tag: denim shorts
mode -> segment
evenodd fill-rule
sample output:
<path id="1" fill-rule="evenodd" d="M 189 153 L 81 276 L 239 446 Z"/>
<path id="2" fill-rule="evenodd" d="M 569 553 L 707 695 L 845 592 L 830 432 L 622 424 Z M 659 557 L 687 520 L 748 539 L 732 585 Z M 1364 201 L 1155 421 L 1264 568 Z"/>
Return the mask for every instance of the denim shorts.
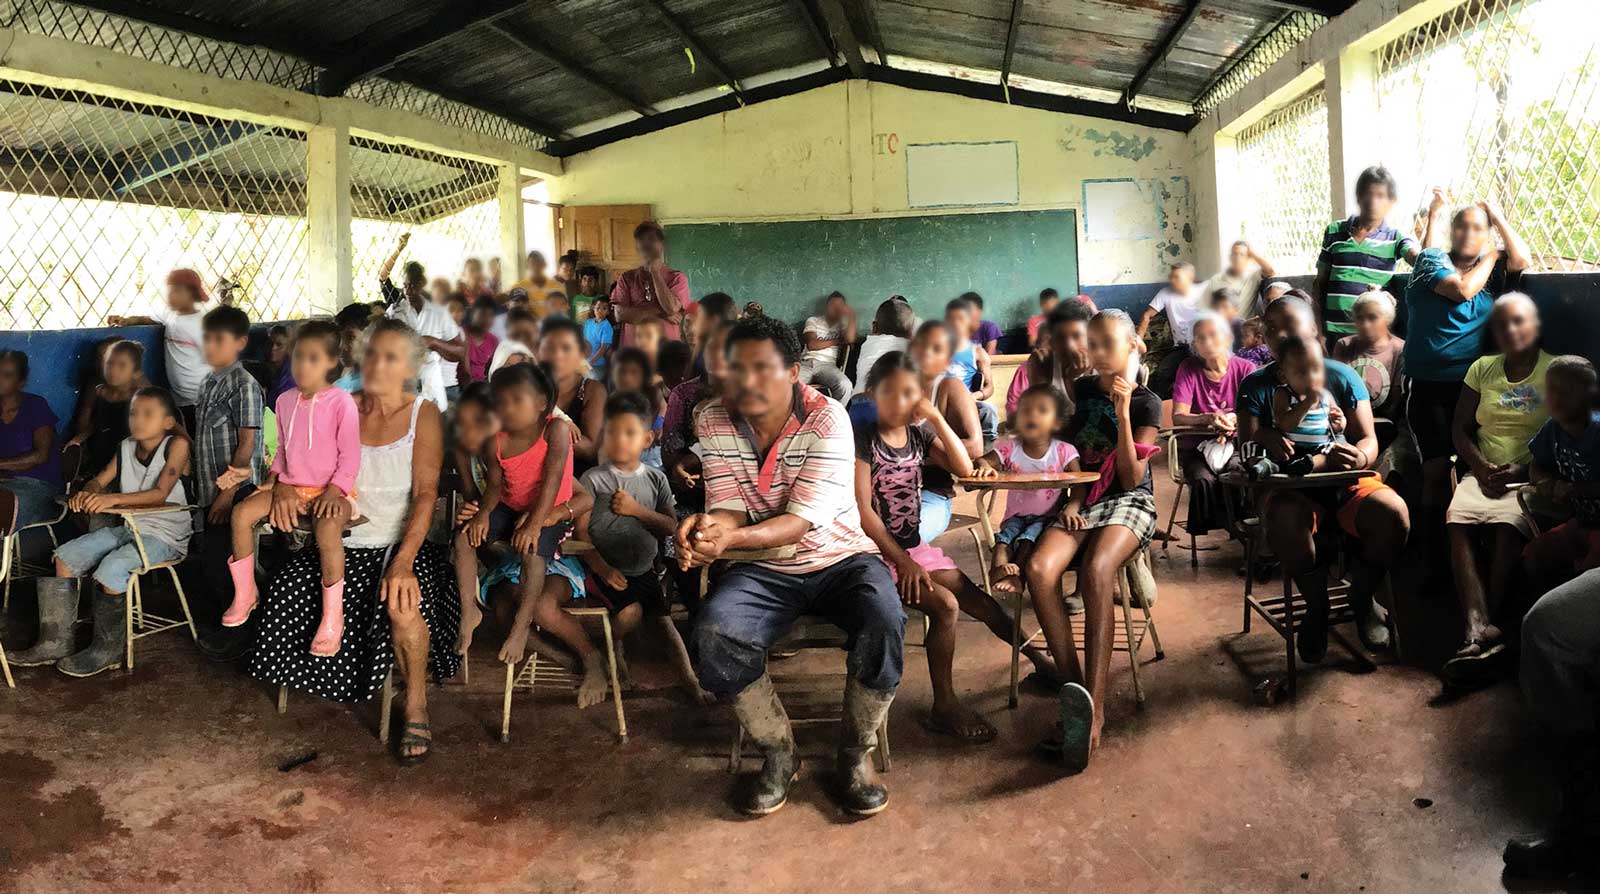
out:
<path id="1" fill-rule="evenodd" d="M 77 578 L 92 572 L 95 580 L 111 593 L 125 593 L 131 577 L 144 566 L 131 531 L 125 524 L 97 530 L 71 540 L 57 548 L 54 556 Z M 181 559 L 185 554 L 183 549 L 168 542 L 154 537 L 144 537 L 143 544 L 152 565 Z"/>
<path id="2" fill-rule="evenodd" d="M 934 491 L 924 489 L 921 493 L 921 500 L 919 534 L 922 543 L 930 543 L 949 529 L 953 515 L 953 499 Z"/>
<path id="3" fill-rule="evenodd" d="M 1023 542 L 1031 543 L 1037 541 L 1047 527 L 1055 520 L 1056 516 L 1048 514 L 1044 515 L 1016 515 L 1005 519 L 995 535 L 996 544 L 1009 546 Z"/>

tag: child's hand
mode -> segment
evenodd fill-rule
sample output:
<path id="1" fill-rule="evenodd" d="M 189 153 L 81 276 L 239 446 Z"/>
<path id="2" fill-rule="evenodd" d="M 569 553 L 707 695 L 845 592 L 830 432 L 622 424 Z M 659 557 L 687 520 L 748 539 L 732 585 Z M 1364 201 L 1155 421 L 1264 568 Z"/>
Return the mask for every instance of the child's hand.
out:
<path id="1" fill-rule="evenodd" d="M 80 446 L 84 443 L 86 439 L 84 435 L 80 434 L 74 436 L 66 441 L 62 446 L 63 450 L 66 448 L 76 446 Z"/>
<path id="2" fill-rule="evenodd" d="M 1063 529 L 1070 532 L 1084 530 L 1086 529 L 1086 522 L 1076 509 L 1072 507 L 1068 507 L 1062 510 L 1060 519 Z"/>
<path id="3" fill-rule="evenodd" d="M 672 472 L 682 490 L 693 490 L 699 486 L 701 466 L 700 459 L 691 453 L 687 453 L 673 465 Z"/>
<path id="4" fill-rule="evenodd" d="M 468 544 L 475 549 L 482 546 L 486 539 L 489 527 L 489 513 L 478 512 L 474 506 L 473 515 L 465 525 L 463 531 L 466 536 Z"/>
<path id="5" fill-rule="evenodd" d="M 232 489 L 249 480 L 251 471 L 247 468 L 230 466 L 216 479 L 216 486 L 221 490 Z"/>
<path id="6" fill-rule="evenodd" d="M 620 488 L 613 493 L 610 502 L 610 506 L 613 513 L 620 516 L 636 518 L 641 517 L 644 511 L 643 506 L 627 491 Z"/>
<path id="7" fill-rule="evenodd" d="M 310 505 L 309 510 L 312 516 L 319 519 L 336 517 L 348 504 L 347 498 L 337 486 L 329 484 Z"/>
<path id="8" fill-rule="evenodd" d="M 1118 375 L 1114 380 L 1112 389 L 1111 400 L 1114 410 L 1119 418 L 1126 419 L 1129 415 L 1134 384 L 1124 376 Z"/>
<path id="9" fill-rule="evenodd" d="M 541 531 L 537 525 L 529 522 L 524 522 L 516 527 L 513 533 L 511 543 L 513 547 L 519 554 L 530 555 L 536 551 Z"/>
<path id="10" fill-rule="evenodd" d="M 931 577 L 926 569 L 921 566 L 906 553 L 896 561 L 896 570 L 898 585 L 902 600 L 906 605 L 918 606 L 923 595 L 931 593 L 933 584 Z"/>
<path id="11" fill-rule="evenodd" d="M 974 466 L 973 472 L 971 477 L 978 479 L 991 479 L 998 476 L 998 470 L 984 461 L 979 460 Z"/>
<path id="12" fill-rule="evenodd" d="M 272 502 L 269 513 L 270 526 L 282 532 L 292 531 L 297 525 L 299 516 L 303 510 L 301 498 L 294 487 L 280 482 L 272 489 Z"/>
<path id="13" fill-rule="evenodd" d="M 911 410 L 911 422 L 916 423 L 936 419 L 942 417 L 934 401 L 929 397 L 920 398 Z"/>
<path id="14" fill-rule="evenodd" d="M 1329 427 L 1332 432 L 1341 433 L 1344 431 L 1346 422 L 1343 411 L 1336 405 L 1333 405 L 1328 408 L 1328 417 Z"/>
<path id="15" fill-rule="evenodd" d="M 459 507 L 454 521 L 454 525 L 461 526 L 470 521 L 479 513 L 479 503 L 476 501 L 467 501 Z"/>
<path id="16" fill-rule="evenodd" d="M 237 493 L 237 488 L 225 488 L 220 490 L 207 512 L 207 519 L 210 524 L 219 525 L 228 521 Z"/>

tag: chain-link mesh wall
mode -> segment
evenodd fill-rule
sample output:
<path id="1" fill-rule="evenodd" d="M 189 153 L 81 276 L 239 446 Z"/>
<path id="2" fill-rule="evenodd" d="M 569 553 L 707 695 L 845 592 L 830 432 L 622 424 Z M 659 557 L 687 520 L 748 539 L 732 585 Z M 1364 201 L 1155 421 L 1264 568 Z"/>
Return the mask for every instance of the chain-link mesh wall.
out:
<path id="1" fill-rule="evenodd" d="M 1194 105 L 1195 113 L 1200 116 L 1208 113 L 1265 71 L 1328 21 L 1325 17 L 1310 12 L 1292 12 L 1204 91 Z"/>
<path id="2" fill-rule="evenodd" d="M 1331 217 L 1328 117 L 1325 95 L 1320 87 L 1241 131 L 1236 142 L 1239 174 L 1246 207 L 1247 231 L 1241 234 L 1272 260 L 1280 273 L 1299 274 L 1314 272 L 1321 234 Z"/>
<path id="3" fill-rule="evenodd" d="M 210 287 L 230 289 L 237 303 L 258 319 L 278 319 L 306 312 L 306 142 L 301 132 L 0 79 L 0 328 L 64 328 L 101 323 L 107 315 L 143 314 L 163 306 L 165 274 L 176 267 L 194 267 Z"/>
<path id="4" fill-rule="evenodd" d="M 398 262 L 421 261 L 428 277 L 456 281 L 468 257 L 486 261 L 499 255 L 498 169 L 490 164 L 362 138 L 351 139 L 352 234 L 354 294 L 357 300 L 377 299 L 379 274 L 386 259 L 393 253 L 402 234 L 412 234 Z M 398 285 L 398 268 L 392 274 Z"/>
<path id="5" fill-rule="evenodd" d="M 1600 45 L 1593 0 L 1471 0 L 1380 49 L 1379 86 L 1383 138 L 1373 149 L 1401 180 L 1403 209 L 1419 209 L 1432 186 L 1446 187 L 1456 202 L 1489 201 L 1499 206 L 1529 244 L 1539 270 L 1590 270 L 1600 268 Z"/>

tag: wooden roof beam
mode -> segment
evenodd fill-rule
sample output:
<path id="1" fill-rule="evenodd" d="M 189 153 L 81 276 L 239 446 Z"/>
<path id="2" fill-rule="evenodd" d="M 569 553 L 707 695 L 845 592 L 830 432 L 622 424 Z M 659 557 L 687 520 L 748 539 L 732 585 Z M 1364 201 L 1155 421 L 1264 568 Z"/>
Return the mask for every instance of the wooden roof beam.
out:
<path id="1" fill-rule="evenodd" d="M 459 32 L 492 23 L 520 10 L 527 0 L 486 0 L 480 3 L 453 2 L 421 24 L 384 40 L 380 40 L 329 67 L 319 81 L 317 93 L 327 96 L 341 96 L 350 86 L 363 79 L 389 71 L 407 58 L 441 45 L 458 37 Z"/>
<path id="2" fill-rule="evenodd" d="M 1197 18 L 1202 6 L 1202 0 L 1188 0 L 1188 5 L 1180 19 L 1166 34 L 1150 57 L 1136 74 L 1122 95 L 1122 104 L 1130 108 L 1154 71 L 1176 47 Z"/>
<path id="3" fill-rule="evenodd" d="M 542 57 L 567 73 L 626 105 L 640 116 L 648 116 L 655 113 L 654 109 L 630 92 L 573 59 L 565 53 L 543 40 L 513 29 L 505 23 L 495 22 L 487 26 L 503 38 L 529 53 Z"/>
<path id="4" fill-rule="evenodd" d="M 1016 41 L 1019 30 L 1023 4 L 1023 0 L 1012 0 L 1012 4 L 1002 62 L 1000 80 L 1003 92 L 1009 95 L 1009 82 Z"/>
<path id="5" fill-rule="evenodd" d="M 744 87 L 727 66 L 693 33 L 691 29 L 666 7 L 662 0 L 642 0 L 644 4 L 652 8 L 661 20 L 690 50 L 698 60 L 709 66 L 743 103 Z"/>
<path id="6" fill-rule="evenodd" d="M 858 40 L 855 35 L 848 16 L 840 0 L 818 0 L 818 4 L 833 42 L 843 56 L 853 78 L 866 78 L 868 74 L 867 65 Z"/>

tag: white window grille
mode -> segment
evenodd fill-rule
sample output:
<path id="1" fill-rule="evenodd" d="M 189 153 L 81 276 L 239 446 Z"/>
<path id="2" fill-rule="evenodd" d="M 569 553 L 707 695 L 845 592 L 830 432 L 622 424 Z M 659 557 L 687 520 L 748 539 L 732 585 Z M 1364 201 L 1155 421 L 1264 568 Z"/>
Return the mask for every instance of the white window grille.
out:
<path id="1" fill-rule="evenodd" d="M 1600 269 L 1600 47 L 1600 30 L 1593 26 L 1594 0 L 1470 0 L 1381 48 L 1378 55 L 1381 134 L 1373 150 L 1400 180 L 1402 209 L 1421 210 L 1432 186 L 1444 186 L 1456 202 L 1495 202 L 1528 242 L 1537 269 L 1565 271 Z"/>
<path id="2" fill-rule="evenodd" d="M 1325 95 L 1320 87 L 1244 129 L 1237 138 L 1237 158 L 1250 230 L 1239 235 L 1249 240 L 1285 274 L 1313 273 L 1321 242 L 1320 237 L 1331 217 L 1330 172 L 1328 149 L 1328 117 Z"/>
<path id="3" fill-rule="evenodd" d="M 254 319 L 285 319 L 307 311 L 306 143 L 301 132 L 9 80 L 0 80 L 0 329 L 66 328 L 99 324 L 108 314 L 145 314 L 163 305 L 167 272 L 190 266 L 214 289 L 225 288 Z"/>
<path id="4" fill-rule="evenodd" d="M 379 298 L 379 271 L 394 250 L 402 233 L 412 234 L 391 276 L 400 285 L 399 264 L 418 260 L 429 278 L 455 283 L 469 257 L 485 262 L 499 255 L 498 169 L 491 164 L 369 139 L 351 138 L 352 225 L 354 296 L 360 302 Z M 505 264 L 508 271 L 517 269 L 515 263 Z"/>
<path id="5" fill-rule="evenodd" d="M 1204 90 L 1194 105 L 1196 115 L 1207 114 L 1262 73 L 1306 39 L 1328 20 L 1323 16 L 1305 11 L 1293 11 L 1284 16 L 1279 23 Z"/>

